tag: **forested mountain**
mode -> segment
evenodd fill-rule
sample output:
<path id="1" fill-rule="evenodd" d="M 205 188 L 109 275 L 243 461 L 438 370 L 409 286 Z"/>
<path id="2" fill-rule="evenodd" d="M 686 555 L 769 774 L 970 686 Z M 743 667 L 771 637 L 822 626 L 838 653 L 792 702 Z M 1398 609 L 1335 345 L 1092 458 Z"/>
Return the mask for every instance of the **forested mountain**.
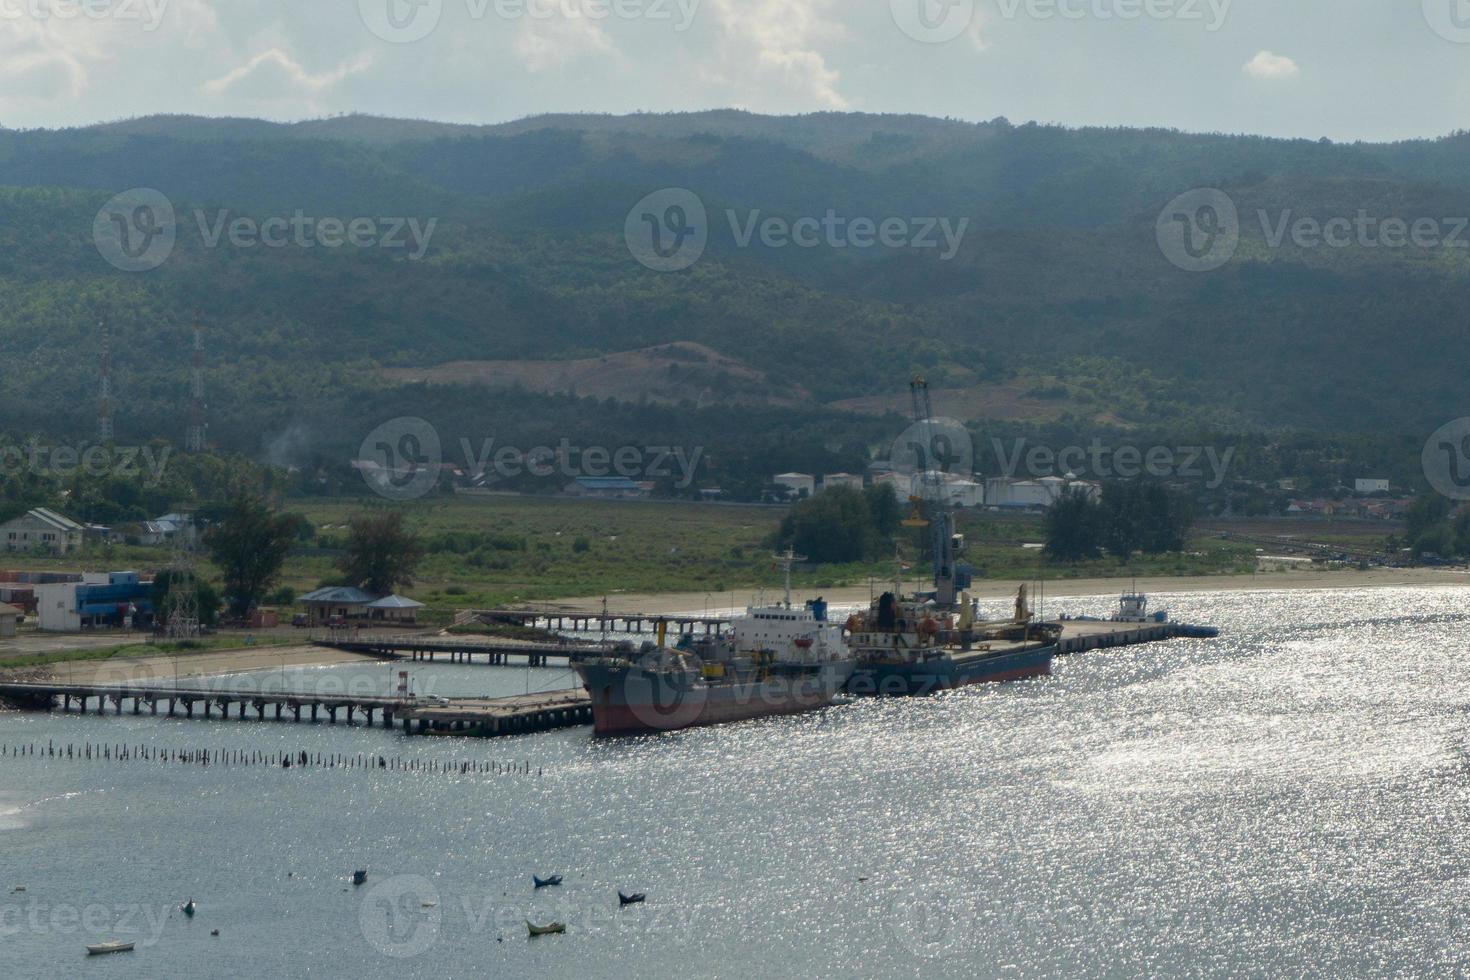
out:
<path id="1" fill-rule="evenodd" d="M 598 417 L 602 437 L 711 437 L 745 427 L 752 389 L 767 397 L 795 441 L 869 440 L 874 426 L 848 416 L 855 407 L 879 405 L 922 371 L 956 412 L 1125 426 L 1422 434 L 1468 409 L 1459 355 L 1470 286 L 1470 135 L 1394 145 L 1349 145 L 1151 130 L 1098 130 L 851 114 L 776 118 L 722 111 L 681 115 L 541 117 L 484 128 L 353 116 L 286 125 L 250 120 L 153 117 L 66 131 L 0 131 L 0 388 L 9 434 L 89 435 L 96 410 L 99 316 L 110 319 L 119 437 L 177 436 L 187 397 L 188 325 L 198 309 L 206 328 L 211 438 L 222 447 L 258 454 L 339 452 L 387 417 L 440 410 L 458 427 L 546 427 L 588 437 L 583 392 L 430 387 L 400 380 L 446 362 L 497 361 L 491 376 L 504 380 L 507 361 L 585 360 L 686 342 L 718 352 L 706 366 L 662 363 L 675 396 L 699 407 L 682 413 L 641 376 L 627 407 Z M 630 210 L 649 193 L 672 186 L 695 193 L 709 213 L 709 248 L 690 269 L 656 273 L 634 259 L 623 234 Z M 114 193 L 147 187 L 165 194 L 178 216 L 178 244 L 158 269 L 125 273 L 106 262 L 93 241 L 94 217 Z M 369 218 L 380 232 L 404 218 L 433 229 L 418 260 L 409 248 L 210 245 L 223 220 Z M 1162 250 L 1155 227 L 1171 199 L 1200 186 L 1224 191 L 1240 213 L 1241 245 L 1214 271 L 1184 272 Z M 935 248 L 742 245 L 751 218 L 822 219 L 831 212 L 843 220 L 902 218 L 911 237 L 931 218 L 959 230 L 952 258 L 938 229 Z M 1380 230 L 1343 247 L 1271 239 L 1297 219 L 1359 219 L 1434 222 L 1435 242 L 1385 246 Z"/>

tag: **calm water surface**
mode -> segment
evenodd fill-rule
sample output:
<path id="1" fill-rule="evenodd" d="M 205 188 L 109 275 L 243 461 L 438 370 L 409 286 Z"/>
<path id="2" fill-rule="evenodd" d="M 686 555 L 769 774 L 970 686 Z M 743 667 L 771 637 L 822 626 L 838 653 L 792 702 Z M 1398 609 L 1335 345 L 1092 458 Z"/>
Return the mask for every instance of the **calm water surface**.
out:
<path id="1" fill-rule="evenodd" d="M 163 767 L 157 764 L 0 758 L 0 972 L 9 977 L 463 977 L 786 976 L 1463 975 L 1470 963 L 1463 909 L 1470 907 L 1468 592 L 1434 589 L 1188 595 L 1167 598 L 1175 617 L 1221 624 L 1225 637 L 1087 654 L 1058 662 L 1054 677 L 924 699 L 859 702 L 808 715 L 647 738 L 592 742 L 585 728 L 493 742 L 415 738 L 364 728 L 108 717 L 0 715 L 0 743 L 95 742 L 530 762 L 533 775 L 436 775 L 375 770 Z M 417 686 L 439 693 L 499 694 L 569 685 L 566 671 L 417 666 Z M 390 671 L 378 666 L 260 673 L 234 683 L 387 687 Z M 138 952 L 87 961 L 82 946 L 111 937 L 136 940 Z M 1107 612 L 1110 599 L 1047 600 L 1048 611 Z M 528 941 L 523 922 L 566 921 L 568 934 Z M 618 910 L 615 889 L 646 891 L 648 904 Z M 562 888 L 532 892 L 531 873 L 565 875 Z M 370 869 L 368 885 L 353 889 L 345 879 L 356 866 Z M 192 922 L 174 909 L 189 896 L 201 906 Z"/>

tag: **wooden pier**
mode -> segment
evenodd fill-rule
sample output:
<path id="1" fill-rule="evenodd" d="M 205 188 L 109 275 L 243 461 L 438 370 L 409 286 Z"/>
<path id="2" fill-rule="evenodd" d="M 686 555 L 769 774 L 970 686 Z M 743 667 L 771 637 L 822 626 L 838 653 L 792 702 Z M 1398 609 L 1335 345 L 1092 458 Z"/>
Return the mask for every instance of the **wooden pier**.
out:
<path id="1" fill-rule="evenodd" d="M 1126 646 L 1163 641 L 1180 637 L 1184 628 L 1181 624 L 1166 622 L 1127 623 L 1099 620 L 1066 620 L 1062 622 L 1063 629 L 1062 636 L 1057 645 L 1057 655 L 1068 655 L 1098 649 Z"/>
<path id="2" fill-rule="evenodd" d="M 405 634 L 386 636 L 366 636 L 359 633 L 311 641 L 316 645 L 386 660 L 404 660 L 499 666 L 546 666 L 555 659 L 569 666 L 578 659 L 601 657 L 616 653 L 619 644 L 575 641 L 553 642 L 523 641 L 427 634 Z"/>
<path id="3" fill-rule="evenodd" d="M 31 682 L 0 682 L 0 698 L 25 710 L 122 715 L 126 712 L 203 720 L 278 721 L 342 723 L 391 728 L 398 722 L 405 733 L 511 735 L 591 723 L 590 700 L 583 691 L 558 691 L 499 698 L 449 700 L 395 696 L 195 689 L 151 684 L 95 685 Z"/>
<path id="4" fill-rule="evenodd" d="M 697 616 L 685 614 L 615 613 L 591 613 L 562 611 L 496 609 L 470 611 L 469 616 L 483 623 L 520 626 L 560 633 L 566 632 L 648 634 L 656 631 L 660 623 L 666 625 L 669 635 L 700 634 L 710 635 L 722 633 L 730 625 L 730 618 L 719 616 Z"/>

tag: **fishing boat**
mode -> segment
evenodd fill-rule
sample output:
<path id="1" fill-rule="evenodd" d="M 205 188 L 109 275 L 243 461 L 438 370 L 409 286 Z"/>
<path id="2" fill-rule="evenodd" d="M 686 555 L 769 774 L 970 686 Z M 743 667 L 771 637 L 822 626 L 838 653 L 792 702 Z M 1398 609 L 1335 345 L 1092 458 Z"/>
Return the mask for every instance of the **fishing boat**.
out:
<path id="1" fill-rule="evenodd" d="M 186 917 L 192 918 L 196 914 L 197 906 L 195 902 L 191 899 L 181 906 L 181 910 Z"/>
<path id="2" fill-rule="evenodd" d="M 553 875 L 543 879 L 533 875 L 533 882 L 536 889 L 561 885 L 563 881 L 563 876 L 559 875 Z"/>
<path id="3" fill-rule="evenodd" d="M 360 886 L 366 882 L 368 873 L 366 870 L 361 869 L 353 871 L 352 882 L 354 886 Z"/>
<path id="4" fill-rule="evenodd" d="M 131 941 L 111 941 L 103 943 L 86 946 L 88 955 L 103 955 L 133 951 L 136 944 Z"/>
<path id="5" fill-rule="evenodd" d="M 790 577 L 793 564 L 806 559 L 789 550 L 775 559 L 785 570 L 785 601 L 750 606 L 743 615 L 732 618 L 730 632 L 719 636 L 684 636 L 672 650 L 667 645 L 666 622 L 658 623 L 655 647 L 647 652 L 579 661 L 573 664 L 591 698 L 596 736 L 656 733 L 760 717 L 805 712 L 828 706 L 852 673 L 855 664 L 841 626 L 828 621 L 826 603 L 820 599 L 796 607 L 791 600 Z"/>
<path id="6" fill-rule="evenodd" d="M 544 926 L 537 926 L 529 920 L 526 921 L 529 936 L 533 938 L 546 935 L 566 933 L 566 926 L 564 923 L 554 922 Z"/>
<path id="7" fill-rule="evenodd" d="M 640 904 L 646 902 L 646 895 L 642 893 L 625 894 L 619 890 L 618 895 L 621 907 L 632 904 Z"/>

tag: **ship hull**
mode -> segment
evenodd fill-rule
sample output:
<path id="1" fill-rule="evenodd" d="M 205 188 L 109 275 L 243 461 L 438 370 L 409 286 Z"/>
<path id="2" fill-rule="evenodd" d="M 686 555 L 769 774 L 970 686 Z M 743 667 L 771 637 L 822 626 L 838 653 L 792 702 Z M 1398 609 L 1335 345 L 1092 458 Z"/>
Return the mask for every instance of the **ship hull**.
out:
<path id="1" fill-rule="evenodd" d="M 917 662 L 890 662 L 880 659 L 861 660 L 846 686 L 849 693 L 862 696 L 917 696 L 982 683 L 997 683 L 1049 675 L 1056 647 L 1048 645 L 997 653 L 945 653 Z"/>
<path id="2" fill-rule="evenodd" d="M 586 664 L 577 667 L 592 702 L 595 736 L 650 734 L 746 720 L 761 717 L 802 713 L 829 705 L 851 675 L 854 665 L 851 659 L 824 664 L 814 670 L 773 676 L 766 679 L 710 683 L 691 675 L 656 671 L 633 666 Z"/>

